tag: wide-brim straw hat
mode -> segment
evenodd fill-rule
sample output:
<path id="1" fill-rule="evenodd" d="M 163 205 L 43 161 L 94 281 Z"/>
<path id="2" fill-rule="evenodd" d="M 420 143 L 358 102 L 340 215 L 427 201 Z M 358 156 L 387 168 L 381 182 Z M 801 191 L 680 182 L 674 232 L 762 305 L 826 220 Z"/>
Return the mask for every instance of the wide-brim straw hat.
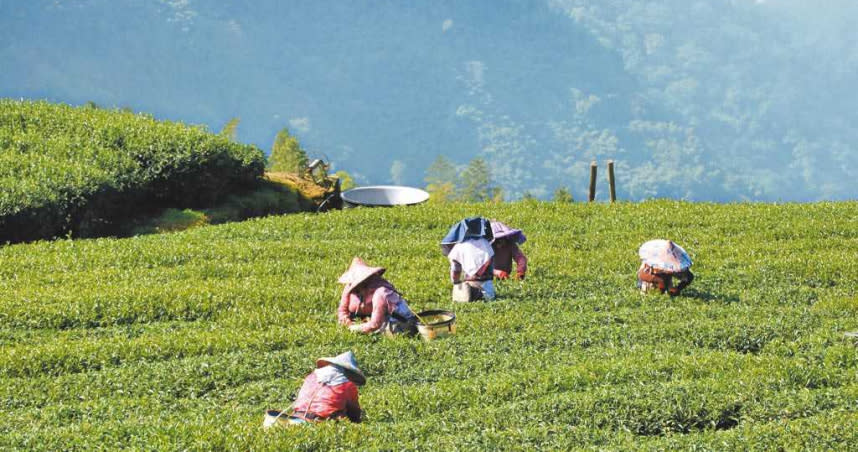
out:
<path id="1" fill-rule="evenodd" d="M 349 351 L 333 357 L 326 357 L 320 358 L 316 361 L 317 369 L 329 365 L 333 365 L 343 370 L 348 378 L 354 383 L 359 386 L 364 385 L 366 381 L 365 374 L 358 368 L 355 356 L 352 351 Z"/>
<path id="2" fill-rule="evenodd" d="M 369 278 L 374 275 L 379 275 L 379 276 L 385 272 L 385 268 L 381 267 L 372 267 L 368 265 L 359 257 L 354 257 L 348 270 L 339 277 L 338 282 L 340 283 L 355 287 Z"/>
<path id="3" fill-rule="evenodd" d="M 494 240 L 508 239 L 511 240 L 517 244 L 522 244 L 527 240 L 522 230 L 514 228 L 496 220 L 492 219 L 490 221 L 493 234 Z"/>
<path id="4" fill-rule="evenodd" d="M 692 264 L 692 260 L 686 251 L 679 245 L 669 240 L 661 239 L 656 239 L 644 243 L 639 249 L 639 256 L 644 264 L 651 266 L 655 269 L 670 272 L 677 272 L 687 270 Z"/>

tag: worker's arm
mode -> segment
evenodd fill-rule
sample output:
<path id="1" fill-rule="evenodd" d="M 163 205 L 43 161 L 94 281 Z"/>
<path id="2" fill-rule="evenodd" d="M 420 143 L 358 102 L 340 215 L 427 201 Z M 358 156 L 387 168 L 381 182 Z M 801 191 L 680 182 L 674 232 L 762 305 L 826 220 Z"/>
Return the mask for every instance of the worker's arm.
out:
<path id="1" fill-rule="evenodd" d="M 492 259 L 490 258 L 477 270 L 476 274 L 471 277 L 466 277 L 466 279 L 471 280 L 479 281 L 480 280 L 484 280 L 486 275 L 493 275 L 493 270 Z"/>
<path id="2" fill-rule="evenodd" d="M 350 314 L 348 309 L 349 301 L 351 294 L 349 286 L 346 286 L 343 290 L 338 308 L 338 322 L 342 325 L 351 325 L 352 322 L 350 318 Z"/>
<path id="3" fill-rule="evenodd" d="M 458 283 L 462 281 L 462 268 L 460 264 L 456 260 L 451 260 L 450 273 L 451 280 L 454 284 Z"/>
<path id="4" fill-rule="evenodd" d="M 382 288 L 378 288 L 373 292 L 372 299 L 372 313 L 369 321 L 360 325 L 360 331 L 364 333 L 371 333 L 377 331 L 387 320 L 388 313 L 387 310 L 387 296 L 392 293 L 388 289 Z"/>
<path id="5" fill-rule="evenodd" d="M 516 274 L 519 279 L 524 279 L 527 269 L 527 258 L 516 244 L 513 244 L 512 257 L 516 264 Z"/>
<path id="6" fill-rule="evenodd" d="M 346 403 L 346 415 L 352 422 L 359 423 L 361 422 L 361 410 L 358 397 L 358 391 L 356 387 L 352 386 L 349 391 L 349 397 Z"/>

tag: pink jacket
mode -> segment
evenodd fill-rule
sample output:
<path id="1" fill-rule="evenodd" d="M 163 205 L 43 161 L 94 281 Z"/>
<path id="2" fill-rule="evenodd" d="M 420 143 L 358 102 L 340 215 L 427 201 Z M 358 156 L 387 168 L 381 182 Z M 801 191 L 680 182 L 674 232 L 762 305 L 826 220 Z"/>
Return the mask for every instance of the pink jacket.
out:
<path id="1" fill-rule="evenodd" d="M 353 291 L 350 286 L 346 286 L 343 291 L 338 309 L 338 320 L 340 324 L 351 325 L 351 313 L 359 317 L 369 317 L 369 320 L 361 325 L 362 333 L 371 333 L 381 328 L 391 315 L 398 309 L 407 308 L 407 303 L 393 287 L 390 283 L 384 280 L 370 281 L 369 283 Z"/>
<path id="2" fill-rule="evenodd" d="M 324 419 L 343 417 L 347 417 L 354 422 L 360 422 L 361 409 L 359 404 L 357 387 L 351 380 L 335 386 L 325 385 L 318 382 L 314 371 L 307 376 L 293 405 L 294 411 L 299 418 L 301 413 L 308 413 Z"/>

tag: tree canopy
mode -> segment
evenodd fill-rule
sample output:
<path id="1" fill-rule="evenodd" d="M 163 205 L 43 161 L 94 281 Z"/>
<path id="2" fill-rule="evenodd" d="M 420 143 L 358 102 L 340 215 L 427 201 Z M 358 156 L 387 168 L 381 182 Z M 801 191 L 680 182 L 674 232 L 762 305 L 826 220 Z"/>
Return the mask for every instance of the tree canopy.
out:
<path id="1" fill-rule="evenodd" d="M 301 147 L 297 139 L 289 133 L 288 128 L 282 128 L 276 136 L 274 141 L 269 159 L 269 165 L 268 170 L 277 172 L 301 173 L 306 167 L 308 160 L 306 153 Z"/>

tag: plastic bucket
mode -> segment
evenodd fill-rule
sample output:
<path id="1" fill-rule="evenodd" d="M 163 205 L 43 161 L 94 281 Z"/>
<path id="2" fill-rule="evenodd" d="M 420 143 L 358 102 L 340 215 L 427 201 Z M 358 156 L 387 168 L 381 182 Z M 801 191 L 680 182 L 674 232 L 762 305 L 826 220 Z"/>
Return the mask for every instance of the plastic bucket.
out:
<path id="1" fill-rule="evenodd" d="M 417 314 L 419 319 L 417 324 L 418 332 L 424 340 L 429 341 L 439 338 L 454 335 L 456 331 L 456 317 L 454 313 L 450 311 L 438 310 L 428 310 Z"/>
<path id="2" fill-rule="evenodd" d="M 413 205 L 423 203 L 429 199 L 429 193 L 423 190 L 417 188 L 404 186 L 390 186 L 380 185 L 378 186 L 368 186 L 355 188 L 344 192 L 341 195 L 344 207 L 348 208 L 361 206 L 374 207 L 388 207 L 404 205 Z"/>

